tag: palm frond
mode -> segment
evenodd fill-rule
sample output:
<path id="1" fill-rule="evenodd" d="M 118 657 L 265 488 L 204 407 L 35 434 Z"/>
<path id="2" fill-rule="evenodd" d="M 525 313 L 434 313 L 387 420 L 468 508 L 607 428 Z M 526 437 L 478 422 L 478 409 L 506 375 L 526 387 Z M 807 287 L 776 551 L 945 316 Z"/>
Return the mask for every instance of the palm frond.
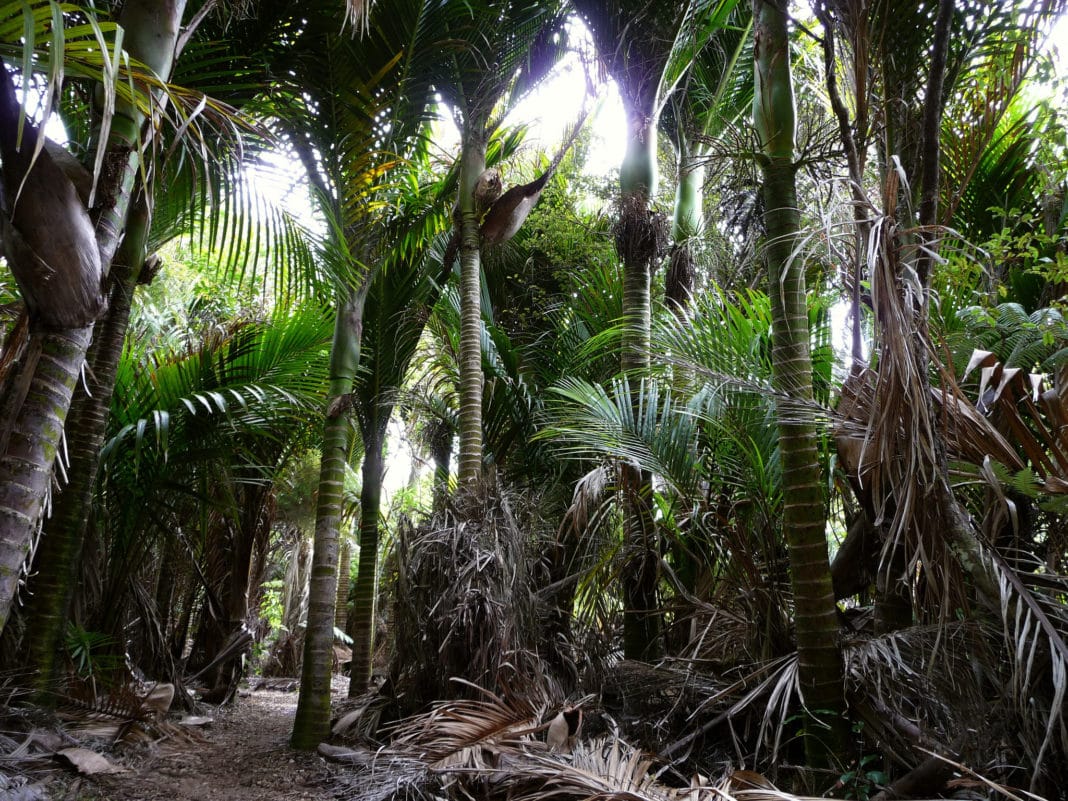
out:
<path id="1" fill-rule="evenodd" d="M 393 730 L 392 749 L 402 752 L 416 752 L 436 770 L 485 767 L 483 751 L 493 755 L 526 747 L 531 744 L 531 735 L 539 729 L 538 723 L 544 712 L 525 697 L 505 698 L 481 689 L 484 699 L 438 702 L 430 712 L 401 722 Z"/>
<path id="2" fill-rule="evenodd" d="M 561 452 L 570 457 L 598 460 L 609 457 L 620 459 L 661 476 L 682 496 L 693 496 L 702 473 L 696 449 L 697 437 L 695 409 L 680 405 L 673 399 L 669 388 L 654 380 L 642 380 L 634 397 L 630 382 L 619 380 L 612 381 L 610 390 L 576 379 L 561 381 L 552 391 L 567 403 L 554 405 L 552 423 L 538 436 L 551 438 L 561 443 Z"/>

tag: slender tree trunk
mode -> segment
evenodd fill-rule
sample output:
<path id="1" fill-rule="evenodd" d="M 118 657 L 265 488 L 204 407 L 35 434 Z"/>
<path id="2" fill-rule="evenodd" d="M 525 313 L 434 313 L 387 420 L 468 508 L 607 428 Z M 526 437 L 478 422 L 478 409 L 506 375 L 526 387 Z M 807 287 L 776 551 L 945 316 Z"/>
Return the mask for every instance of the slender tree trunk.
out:
<path id="1" fill-rule="evenodd" d="M 37 335 L 36 346 L 40 354 L 21 363 L 12 381 L 17 384 L 23 380 L 30 380 L 29 390 L 16 414 L 6 452 L 0 458 L 0 630 L 6 624 L 17 587 L 23 564 L 27 558 L 45 501 L 66 415 L 91 337 L 92 327 Z"/>
<path id="2" fill-rule="evenodd" d="M 472 112 L 465 121 L 462 146 L 458 201 L 461 241 L 460 248 L 461 270 L 460 305 L 461 321 L 460 344 L 460 389 L 459 432 L 460 436 L 458 478 L 461 486 L 479 482 L 482 469 L 482 394 L 481 335 L 480 242 L 478 213 L 475 207 L 474 192 L 477 180 L 486 169 L 486 141 L 484 120 Z"/>
<path id="3" fill-rule="evenodd" d="M 346 289 L 338 310 L 331 356 L 329 396 L 324 429 L 309 595 L 309 604 L 303 654 L 300 689 L 291 745 L 299 750 L 312 750 L 328 735 L 331 710 L 331 684 L 334 608 L 336 596 L 338 535 L 342 512 L 344 481 L 354 431 L 350 422 L 351 393 L 360 355 L 364 303 L 370 283 L 370 276 L 365 276 L 360 287 Z"/>
<path id="4" fill-rule="evenodd" d="M 841 659 L 837 644 L 838 628 L 825 531 L 826 525 L 815 423 L 812 417 L 812 379 L 804 263 L 794 252 L 800 228 L 793 161 L 795 118 L 785 0 L 754 0 L 755 36 L 755 70 L 754 123 L 762 148 L 766 238 L 765 247 L 772 312 L 772 364 L 777 406 L 784 500 L 783 523 L 790 559 L 799 660 L 799 679 L 806 707 L 829 728 L 806 726 L 806 754 L 812 763 L 822 765 L 844 739 L 844 689 Z"/>
<path id="5" fill-rule="evenodd" d="M 617 249 L 623 264 L 623 329 L 621 347 L 621 367 L 627 377 L 636 415 L 642 379 L 636 375 L 650 365 L 651 289 L 651 269 L 659 255 L 663 226 L 649 206 L 656 181 L 656 131 L 650 102 L 632 104 L 628 110 L 630 138 L 621 171 L 621 215 L 617 227 Z M 652 474 L 626 462 L 619 465 L 623 507 L 624 543 L 626 563 L 623 591 L 624 601 L 624 655 L 631 659 L 654 659 L 660 652 L 661 616 L 657 592 L 660 552 L 655 523 L 652 513 Z"/>
<path id="6" fill-rule="evenodd" d="M 374 420 L 364 431 L 364 459 L 362 472 L 359 563 L 354 595 L 353 655 L 349 695 L 355 697 L 366 691 L 371 674 L 374 645 L 377 578 L 377 561 L 379 542 L 379 524 L 383 475 L 383 454 L 385 426 Z M 388 420 L 389 410 L 382 410 L 381 414 Z"/>
<path id="7" fill-rule="evenodd" d="M 351 576 L 352 544 L 350 537 L 346 536 L 341 538 L 339 550 L 337 590 L 335 605 L 335 612 L 334 627 L 341 631 L 349 631 L 348 611 L 350 592 L 352 588 Z"/>
<path id="8" fill-rule="evenodd" d="M 13 378 L 13 385 L 27 385 L 24 402 L 4 411 L 13 416 L 10 435 L 5 452 L 0 453 L 0 631 L 6 625 L 22 565 L 41 519 L 52 478 L 53 468 L 75 384 L 79 378 L 92 335 L 92 326 L 72 330 L 35 333 L 28 351 L 30 355 Z M 123 232 L 140 159 L 141 128 L 145 118 L 135 107 L 118 102 L 106 145 L 105 168 L 96 193 L 96 235 L 101 265 L 110 265 Z M 178 32 L 186 0 L 126 0 L 119 20 L 126 32 L 125 49 L 161 75 L 170 75 Z M 48 220 L 47 225 L 63 225 L 64 221 Z"/>
<path id="9" fill-rule="evenodd" d="M 87 355 L 88 369 L 83 383 L 76 390 L 65 426 L 65 436 L 70 457 L 69 482 L 55 498 L 52 514 L 44 523 L 41 542 L 34 559 L 33 592 L 27 603 L 26 613 L 29 651 L 27 663 L 35 672 L 35 685 L 40 690 L 50 690 L 56 676 L 56 656 L 62 642 L 69 613 L 69 605 L 92 509 L 92 500 L 101 449 L 104 440 L 118 364 L 123 349 L 137 275 L 144 260 L 144 247 L 148 233 L 148 208 L 143 198 L 133 213 L 111 276 L 108 312 L 96 325 L 92 344 Z M 47 704 L 56 695 L 44 691 L 38 699 Z"/>
<path id="10" fill-rule="evenodd" d="M 453 450 L 453 429 L 443 421 L 438 421 L 435 425 L 430 445 L 431 455 L 434 464 L 432 512 L 434 517 L 438 518 L 444 513 L 448 496 L 451 459 Z"/>

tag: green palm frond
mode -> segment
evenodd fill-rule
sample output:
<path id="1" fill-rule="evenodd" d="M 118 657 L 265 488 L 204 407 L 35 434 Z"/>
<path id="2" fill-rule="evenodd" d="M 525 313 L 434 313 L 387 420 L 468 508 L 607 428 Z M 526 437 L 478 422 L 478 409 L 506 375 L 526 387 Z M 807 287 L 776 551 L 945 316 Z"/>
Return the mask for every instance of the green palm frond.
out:
<path id="1" fill-rule="evenodd" d="M 442 59 L 437 68 L 442 71 L 437 83 L 438 89 L 446 103 L 464 118 L 470 116 L 491 132 L 504 114 L 498 115 L 494 124 L 488 124 L 499 102 L 514 88 L 521 94 L 530 88 L 529 82 L 546 73 L 558 56 L 559 39 L 551 34 L 563 21 L 553 4 L 517 0 L 501 3 L 480 1 L 460 4 L 445 4 L 440 17 L 443 35 Z"/>
<path id="2" fill-rule="evenodd" d="M 689 71 L 680 81 L 677 89 L 670 97 L 661 124 L 678 145 L 682 140 L 695 149 L 694 155 L 701 155 L 709 149 L 709 141 L 736 124 L 751 110 L 753 91 L 752 51 L 753 47 L 751 10 L 745 3 L 733 7 L 727 20 L 719 20 L 716 27 L 711 31 L 697 57 L 691 59 Z"/>
<path id="3" fill-rule="evenodd" d="M 702 476 L 702 466 L 698 456 L 695 406 L 681 404 L 674 399 L 669 388 L 656 380 L 643 380 L 638 386 L 636 394 L 627 381 L 617 379 L 607 388 L 577 379 L 566 379 L 550 390 L 564 402 L 553 404 L 550 413 L 550 423 L 539 436 L 557 441 L 563 454 L 572 458 L 599 460 L 610 457 L 623 460 L 662 477 L 678 495 L 692 497 Z"/>
<path id="4" fill-rule="evenodd" d="M 666 355 L 665 361 L 697 376 L 704 382 L 768 395 L 772 394 L 771 381 L 770 342 L 771 310 L 767 296 L 758 292 L 746 291 L 729 298 L 717 289 L 713 288 L 695 300 L 691 316 L 681 322 L 672 315 L 658 317 L 652 333 L 654 347 Z M 814 354 L 829 358 L 833 356 L 824 349 L 813 348 Z M 820 327 L 813 327 L 813 336 L 818 342 L 824 334 Z"/>
<path id="5" fill-rule="evenodd" d="M 719 48 L 710 48 L 710 40 L 717 38 L 728 30 L 736 31 L 738 20 L 734 18 L 736 9 L 746 4 L 739 4 L 737 0 L 700 0 L 686 4 L 657 89 L 658 106 L 662 107 L 684 79 L 691 67 L 700 61 L 705 52 L 715 53 Z M 729 86 L 733 71 L 727 65 L 737 61 L 742 43 L 725 43 L 731 55 L 720 64 L 720 78 L 703 85 L 710 87 Z M 726 93 L 723 89 L 717 89 L 712 91 L 722 99 Z"/>
<path id="6" fill-rule="evenodd" d="M 118 369 L 109 438 L 101 456 L 113 471 L 129 454 L 128 445 L 133 443 L 135 463 L 145 449 L 152 448 L 162 463 L 188 457 L 177 454 L 187 447 L 202 455 L 210 451 L 225 453 L 225 442 L 209 443 L 221 431 L 242 432 L 276 441 L 282 440 L 287 426 L 286 417 L 303 418 L 324 393 L 325 356 L 330 330 L 321 309 L 307 308 L 296 313 L 289 312 L 270 322 L 241 324 L 215 332 L 194 349 L 184 352 L 141 355 L 128 348 Z"/>
<path id="7" fill-rule="evenodd" d="M 1018 303 L 1003 303 L 991 310 L 975 306 L 962 309 L 958 314 L 963 324 L 963 332 L 951 340 L 954 350 L 954 365 L 966 365 L 976 348 L 993 353 L 999 362 L 1007 367 L 1019 367 L 1029 371 L 1036 369 L 1041 372 L 1052 373 L 1063 358 L 1064 349 L 1068 343 L 1068 325 L 1059 309 L 1048 308 L 1038 309 L 1030 314 Z M 957 373 L 963 375 L 963 369 Z"/>

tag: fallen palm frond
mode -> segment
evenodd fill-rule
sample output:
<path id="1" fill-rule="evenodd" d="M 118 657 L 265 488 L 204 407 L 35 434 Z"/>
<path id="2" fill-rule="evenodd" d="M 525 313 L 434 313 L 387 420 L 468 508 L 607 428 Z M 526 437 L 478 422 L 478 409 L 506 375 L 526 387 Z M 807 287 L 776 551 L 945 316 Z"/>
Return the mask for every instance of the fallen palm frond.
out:
<path id="1" fill-rule="evenodd" d="M 570 799 L 602 799 L 606 801 L 673 801 L 676 797 L 673 790 L 657 781 L 650 771 L 654 761 L 649 755 L 615 737 L 604 737 L 583 744 L 575 748 L 569 764 L 548 755 L 530 754 L 516 767 L 517 780 L 539 779 L 532 788 L 515 796 L 516 801 L 539 801 L 547 798 Z"/>
<path id="2" fill-rule="evenodd" d="M 889 756 L 902 766 L 913 768 L 923 759 L 912 751 L 917 744 L 924 744 L 944 750 L 964 731 L 976 731 L 965 746 L 970 752 L 981 753 L 992 745 L 980 732 L 991 732 L 991 727 L 983 719 L 994 707 L 981 678 L 984 671 L 997 671 L 998 656 L 987 646 L 992 630 L 982 630 L 976 623 L 953 623 L 915 627 L 873 638 L 851 641 L 843 651 L 848 691 L 865 726 L 865 734 L 881 744 Z"/>
<path id="3" fill-rule="evenodd" d="M 156 685 L 146 690 L 131 684 L 124 684 L 112 689 L 106 696 L 66 694 L 62 696 L 56 714 L 66 730 L 77 735 L 101 738 L 115 742 L 150 742 L 169 737 L 183 737 L 194 740 L 201 739 L 194 729 L 172 723 L 165 718 L 173 697 L 174 687 L 170 685 Z"/>
<path id="4" fill-rule="evenodd" d="M 509 801 L 672 801 L 807 801 L 807 797 L 794 795 L 779 790 L 761 774 L 745 770 L 729 771 L 716 782 L 697 774 L 686 787 L 672 786 L 662 781 L 655 768 L 658 758 L 634 747 L 617 736 L 609 735 L 584 742 L 567 761 L 546 753 L 529 753 L 509 767 Z"/>
<path id="5" fill-rule="evenodd" d="M 346 797 L 357 798 L 363 801 L 441 801 L 443 777 L 431 770 L 424 760 L 386 750 L 376 752 L 360 751 L 348 751 L 341 755 L 331 755 L 326 758 L 341 762 L 352 769 L 340 775 L 336 781 L 349 791 Z"/>
<path id="6" fill-rule="evenodd" d="M 755 666 L 744 675 L 717 692 L 708 695 L 691 718 L 706 717 L 700 725 L 662 750 L 665 757 L 677 758 L 700 736 L 723 724 L 729 724 L 737 757 L 744 765 L 757 760 L 763 745 L 767 745 L 772 756 L 778 753 L 783 731 L 798 694 L 797 675 L 797 654 L 793 653 L 762 665 Z M 742 750 L 752 748 L 751 754 Z"/>
<path id="7" fill-rule="evenodd" d="M 410 718 L 397 724 L 393 731 L 392 749 L 399 752 L 418 753 L 435 771 L 457 768 L 480 769 L 496 765 L 498 754 L 503 751 L 514 751 L 531 744 L 531 735 L 543 729 L 538 723 L 543 716 L 544 708 L 536 706 L 528 698 L 518 697 L 504 698 L 483 690 L 485 699 L 445 701 L 437 703 L 430 712 Z"/>

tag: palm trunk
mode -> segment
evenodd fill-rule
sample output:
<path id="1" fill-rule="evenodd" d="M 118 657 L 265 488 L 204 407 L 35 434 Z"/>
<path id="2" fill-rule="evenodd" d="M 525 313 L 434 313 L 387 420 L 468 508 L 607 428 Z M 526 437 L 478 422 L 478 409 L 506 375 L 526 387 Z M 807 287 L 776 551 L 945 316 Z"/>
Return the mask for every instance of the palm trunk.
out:
<path id="1" fill-rule="evenodd" d="M 825 531 L 826 526 L 815 423 L 812 417 L 812 374 L 803 258 L 794 256 L 800 228 L 793 159 L 795 115 L 785 8 L 781 0 L 754 0 L 756 63 L 754 107 L 754 124 L 764 152 L 760 161 L 764 179 L 766 241 L 765 246 L 772 313 L 772 362 L 783 473 L 783 523 L 790 559 L 799 663 L 799 680 L 806 707 L 831 728 L 827 732 L 806 724 L 806 754 L 812 764 L 824 764 L 843 739 L 844 688 L 841 660 L 837 644 L 838 628 Z"/>
<path id="2" fill-rule="evenodd" d="M 56 677 L 56 656 L 66 629 L 70 600 L 89 522 L 100 453 L 104 440 L 118 363 L 122 354 L 137 274 L 144 259 L 144 247 L 148 232 L 148 207 L 142 200 L 132 215 L 112 275 L 108 312 L 95 328 L 95 335 L 87 356 L 90 369 L 86 371 L 86 381 L 75 394 L 65 426 L 65 435 L 70 456 L 69 481 L 55 499 L 52 515 L 44 523 L 41 542 L 34 559 L 33 593 L 27 603 L 28 666 L 35 671 L 35 687 L 48 691 Z M 56 695 L 45 691 L 39 698 L 46 703 Z"/>
<path id="3" fill-rule="evenodd" d="M 28 554 L 48 490 L 64 422 L 92 334 L 92 326 L 69 331 L 41 334 L 35 338 L 39 356 L 23 362 L 13 381 L 16 386 L 25 379 L 30 382 L 26 396 L 16 414 L 6 452 L 0 458 L 0 630 L 6 625 L 24 562 Z"/>
<path id="4" fill-rule="evenodd" d="M 331 684 L 334 608 L 336 596 L 338 535 L 342 512 L 344 481 L 353 435 L 348 409 L 351 405 L 351 393 L 360 355 L 363 308 L 371 278 L 365 277 L 360 288 L 347 288 L 338 310 L 332 347 L 328 408 L 325 420 L 310 583 L 299 698 L 291 741 L 293 747 L 302 750 L 313 750 L 328 734 L 331 709 Z"/>
<path id="5" fill-rule="evenodd" d="M 660 226 L 649 205 L 656 181 L 656 131 L 649 103 L 638 102 L 628 109 L 630 137 L 621 171 L 621 217 L 617 225 L 617 251 L 623 263 L 623 328 L 621 346 L 621 368 L 627 376 L 636 414 L 642 379 L 635 373 L 648 368 L 650 360 L 651 296 L 651 274 L 654 260 L 659 254 Z M 630 659 L 654 659 L 660 652 L 661 618 L 657 594 L 660 554 L 652 508 L 652 489 L 651 474 L 625 462 L 619 466 L 623 505 L 624 546 L 626 557 L 624 587 L 624 656 Z"/>
<path id="6" fill-rule="evenodd" d="M 458 480 L 461 486 L 480 481 L 482 468 L 482 399 L 480 254 L 479 222 L 474 199 L 476 181 L 486 168 L 486 144 L 484 120 L 471 113 L 465 123 L 461 156 L 458 202 L 461 242 L 460 246 L 461 272 L 460 306 L 461 320 L 459 368 L 460 377 L 459 444 Z"/>
<path id="7" fill-rule="evenodd" d="M 352 698 L 361 694 L 367 689 L 371 673 L 374 646 L 378 548 L 379 544 L 379 524 L 383 470 L 384 426 L 374 419 L 364 432 L 364 459 L 362 471 L 359 566 L 354 594 L 353 656 L 349 694 Z M 388 420 L 389 410 L 382 410 L 381 414 Z"/>
<path id="8" fill-rule="evenodd" d="M 27 358 L 13 378 L 12 386 L 26 386 L 24 402 L 16 402 L 22 391 L 13 392 L 15 408 L 3 409 L 12 426 L 6 448 L 0 455 L 0 632 L 8 619 L 21 569 L 40 521 L 52 478 L 52 471 L 73 394 L 92 336 L 92 326 L 70 330 L 35 334 Z M 140 157 L 139 143 L 144 116 L 130 105 L 118 104 L 106 145 L 105 169 L 96 193 L 96 203 L 101 204 L 96 218 L 96 235 L 101 265 L 110 265 L 124 228 Z M 157 74 L 169 76 L 185 0 L 127 0 L 119 20 L 126 31 L 125 45 L 131 55 L 149 65 Z M 50 226 L 65 225 L 63 220 L 45 220 L 41 224 Z"/>
<path id="9" fill-rule="evenodd" d="M 434 465 L 433 482 L 432 513 L 434 518 L 439 518 L 445 512 L 449 488 L 450 467 L 453 449 L 453 430 L 443 419 L 433 422 L 434 427 L 431 437 L 430 447 L 431 455 Z"/>
<path id="10" fill-rule="evenodd" d="M 349 631 L 348 610 L 351 582 L 352 542 L 348 536 L 341 539 L 339 549 L 338 572 L 334 626 L 341 631 Z"/>
<path id="11" fill-rule="evenodd" d="M 682 315 L 689 306 L 696 278 L 696 240 L 704 231 L 703 208 L 703 187 L 705 176 L 703 155 L 688 139 L 685 133 L 680 131 L 678 138 L 678 170 L 671 236 L 673 244 L 668 272 L 665 281 L 665 297 L 675 315 Z"/>

